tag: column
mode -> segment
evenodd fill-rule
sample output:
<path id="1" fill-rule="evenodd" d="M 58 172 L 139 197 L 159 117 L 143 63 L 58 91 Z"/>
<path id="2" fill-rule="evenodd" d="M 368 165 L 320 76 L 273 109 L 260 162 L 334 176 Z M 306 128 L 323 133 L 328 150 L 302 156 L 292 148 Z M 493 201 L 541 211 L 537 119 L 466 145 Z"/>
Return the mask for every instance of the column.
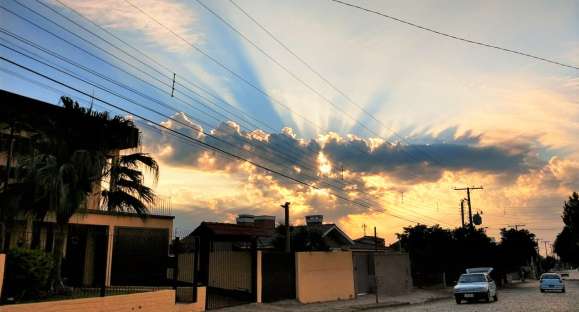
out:
<path id="1" fill-rule="evenodd" d="M 108 229 L 107 258 L 106 265 L 105 286 L 111 286 L 111 277 L 112 261 L 114 237 L 115 228 L 114 225 L 109 225 Z"/>

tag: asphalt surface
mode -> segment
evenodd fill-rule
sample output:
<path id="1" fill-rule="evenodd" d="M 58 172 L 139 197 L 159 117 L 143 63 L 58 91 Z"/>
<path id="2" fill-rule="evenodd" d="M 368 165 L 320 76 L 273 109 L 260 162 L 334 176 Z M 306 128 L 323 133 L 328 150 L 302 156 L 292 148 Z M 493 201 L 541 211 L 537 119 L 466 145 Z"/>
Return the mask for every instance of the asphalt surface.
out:
<path id="1" fill-rule="evenodd" d="M 536 311 L 570 311 L 579 312 L 579 281 L 575 280 L 573 281 L 566 281 L 566 293 L 540 293 L 538 286 L 538 282 L 534 281 L 519 284 L 507 289 L 500 289 L 498 293 L 499 301 L 488 303 L 483 302 L 473 303 L 466 303 L 464 300 L 462 304 L 457 305 L 454 299 L 445 299 L 423 304 L 412 305 L 389 308 L 373 309 L 368 311 L 408 311 L 412 312 L 435 311 L 490 311 L 494 312 L 507 311 L 535 312 Z"/>

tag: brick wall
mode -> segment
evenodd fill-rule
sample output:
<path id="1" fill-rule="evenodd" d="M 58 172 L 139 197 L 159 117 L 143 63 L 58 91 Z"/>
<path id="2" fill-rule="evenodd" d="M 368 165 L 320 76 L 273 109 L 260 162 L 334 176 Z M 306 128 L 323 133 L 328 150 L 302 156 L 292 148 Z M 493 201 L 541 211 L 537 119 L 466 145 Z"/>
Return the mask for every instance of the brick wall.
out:
<path id="1" fill-rule="evenodd" d="M 123 312 L 127 311 L 144 312 L 174 312 L 176 311 L 174 290 L 161 290 L 163 291 L 150 292 L 126 295 L 67 300 L 46 302 L 25 304 L 20 304 L 0 306 L 0 312 L 96 312 Z"/>

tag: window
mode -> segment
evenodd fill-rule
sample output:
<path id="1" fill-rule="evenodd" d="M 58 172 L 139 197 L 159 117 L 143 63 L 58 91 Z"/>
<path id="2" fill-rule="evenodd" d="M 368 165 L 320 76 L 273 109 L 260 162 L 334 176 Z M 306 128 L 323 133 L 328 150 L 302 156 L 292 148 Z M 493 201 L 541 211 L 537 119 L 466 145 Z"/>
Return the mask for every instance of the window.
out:
<path id="1" fill-rule="evenodd" d="M 460 276 L 459 283 L 474 283 L 485 282 L 487 281 L 485 275 L 483 274 L 464 274 Z"/>

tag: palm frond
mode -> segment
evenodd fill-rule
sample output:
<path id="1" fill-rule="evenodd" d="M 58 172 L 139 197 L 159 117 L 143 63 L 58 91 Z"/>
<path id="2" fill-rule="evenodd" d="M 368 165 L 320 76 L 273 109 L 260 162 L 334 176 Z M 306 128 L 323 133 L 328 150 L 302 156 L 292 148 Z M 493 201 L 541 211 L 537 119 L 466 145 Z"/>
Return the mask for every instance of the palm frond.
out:
<path id="1" fill-rule="evenodd" d="M 148 170 L 153 176 L 155 182 L 158 181 L 159 173 L 159 168 L 158 164 L 149 154 L 145 153 L 135 153 L 131 154 L 120 156 L 119 164 L 131 168 L 137 168 L 140 166 L 144 166 L 146 170 Z"/>
<path id="2" fill-rule="evenodd" d="M 148 204 L 152 204 L 155 202 L 156 196 L 153 190 L 146 186 L 141 183 L 125 179 L 119 179 L 116 184 L 119 189 L 127 193 L 132 194 L 138 197 L 142 201 Z"/>
<path id="3" fill-rule="evenodd" d="M 139 216 L 144 217 L 148 214 L 148 210 L 145 204 L 138 198 L 134 196 L 123 191 L 110 191 L 106 190 L 101 193 L 103 200 L 108 208 L 109 211 L 136 212 Z"/>

